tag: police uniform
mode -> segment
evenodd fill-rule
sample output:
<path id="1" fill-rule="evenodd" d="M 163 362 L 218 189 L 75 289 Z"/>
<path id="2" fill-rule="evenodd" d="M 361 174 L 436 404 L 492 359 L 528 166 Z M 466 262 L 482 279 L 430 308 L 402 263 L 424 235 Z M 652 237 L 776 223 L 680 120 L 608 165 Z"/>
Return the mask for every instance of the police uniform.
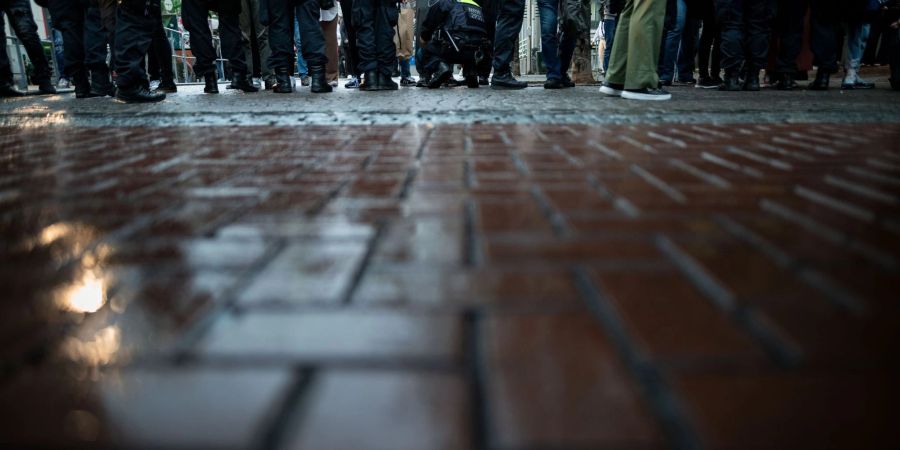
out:
<path id="1" fill-rule="evenodd" d="M 150 93 L 149 84 L 144 66 L 144 60 L 150 47 L 155 28 L 160 26 L 161 9 L 160 0 L 120 0 L 116 10 L 115 31 L 115 66 L 117 74 L 116 84 L 118 88 L 116 95 L 117 100 L 128 103 L 140 103 L 161 101 L 165 99 L 165 94 L 160 92 Z"/>
<path id="2" fill-rule="evenodd" d="M 527 87 L 527 83 L 516 80 L 511 73 L 511 64 L 515 49 L 518 44 L 518 37 L 523 21 L 525 6 L 525 0 L 494 0 L 492 8 L 496 15 L 496 26 L 494 36 L 493 59 L 492 65 L 494 73 L 491 82 L 491 87 L 497 89 L 522 89 Z"/>
<path id="3" fill-rule="evenodd" d="M 217 12 L 222 55 L 229 63 L 233 72 L 233 86 L 246 92 L 256 92 L 257 90 L 250 81 L 239 21 L 241 6 L 238 0 L 182 0 L 182 19 L 186 30 L 190 33 L 192 53 L 196 58 L 193 68 L 198 77 L 202 75 L 206 83 L 204 93 L 218 93 L 216 67 L 217 54 L 214 48 L 208 19 L 210 11 Z"/>
<path id="4" fill-rule="evenodd" d="M 485 66 L 490 67 L 491 42 L 489 41 L 485 18 L 481 6 L 474 0 L 439 0 L 430 7 L 424 22 L 420 28 L 420 38 L 427 43 L 423 48 L 423 54 L 425 61 L 425 70 L 433 75 L 428 83 L 428 88 L 438 88 L 452 76 L 452 64 L 463 64 L 467 86 L 474 89 L 479 86 L 477 73 L 483 73 Z"/>
<path id="5" fill-rule="evenodd" d="M 40 92 L 46 94 L 55 94 L 56 90 L 50 81 L 51 71 L 37 32 L 37 26 L 33 17 L 30 2 L 26 0 L 0 0 L 0 50 L 0 96 L 14 96 L 25 95 L 13 88 L 13 76 L 6 46 L 6 36 L 2 18 L 4 12 L 8 18 L 12 29 L 25 48 L 26 52 L 34 67 L 33 79 L 38 84 Z"/>
<path id="6" fill-rule="evenodd" d="M 360 90 L 372 91 L 383 90 L 396 90 L 399 86 L 390 78 L 397 63 L 396 48 L 394 44 L 394 27 L 398 24 L 399 12 L 397 0 L 353 0 L 352 21 L 356 30 L 359 62 L 358 70 L 365 75 L 365 80 L 360 86 Z"/>
<path id="7" fill-rule="evenodd" d="M 267 0 L 270 54 L 269 66 L 274 70 L 276 81 L 273 91 L 277 93 L 289 93 L 293 91 L 290 76 L 293 71 L 295 57 L 293 49 L 293 34 L 295 16 L 299 26 L 302 56 L 307 63 L 311 80 L 310 90 L 315 93 L 324 93 L 333 91 L 325 78 L 325 67 L 328 61 L 325 51 L 325 38 L 319 23 L 319 12 L 321 8 L 329 8 L 333 6 L 333 0 Z"/>

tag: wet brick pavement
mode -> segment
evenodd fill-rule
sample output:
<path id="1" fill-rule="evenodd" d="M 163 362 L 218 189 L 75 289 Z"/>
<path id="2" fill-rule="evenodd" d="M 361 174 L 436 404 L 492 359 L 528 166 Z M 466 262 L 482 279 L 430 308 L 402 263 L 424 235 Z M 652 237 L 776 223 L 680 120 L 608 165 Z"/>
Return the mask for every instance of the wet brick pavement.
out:
<path id="1" fill-rule="evenodd" d="M 0 315 L 0 447 L 379 449 L 886 449 L 899 447 L 898 380 L 900 233 L 900 125 L 895 121 L 863 123 L 621 124 L 465 124 L 416 122 L 402 125 L 198 126 L 189 117 L 215 118 L 210 111 L 186 114 L 178 127 L 77 127 L 79 113 L 67 109 L 23 119 L 23 110 L 66 99 L 47 98 L 3 110 L 7 121 L 24 127 L 0 127 L 1 308 Z M 897 110 L 882 91 L 862 94 L 881 112 Z M 181 95 L 180 104 L 213 102 L 201 96 Z"/>

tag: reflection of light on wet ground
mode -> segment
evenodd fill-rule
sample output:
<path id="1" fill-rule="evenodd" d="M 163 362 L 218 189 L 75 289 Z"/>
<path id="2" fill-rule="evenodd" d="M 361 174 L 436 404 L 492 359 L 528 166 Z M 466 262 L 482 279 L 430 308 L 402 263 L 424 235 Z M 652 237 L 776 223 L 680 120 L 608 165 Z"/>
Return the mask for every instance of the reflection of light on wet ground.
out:
<path id="1" fill-rule="evenodd" d="M 65 290 L 60 299 L 61 307 L 73 312 L 84 313 L 93 313 L 97 311 L 104 305 L 106 301 L 104 281 L 92 271 L 86 271 L 83 277 Z"/>
<path id="2" fill-rule="evenodd" d="M 121 333 L 118 327 L 114 326 L 108 326 L 98 331 L 92 338 L 83 340 L 74 337 L 70 337 L 65 340 L 61 348 L 63 355 L 74 361 L 88 366 L 95 367 L 108 365 L 114 362 L 121 344 Z"/>

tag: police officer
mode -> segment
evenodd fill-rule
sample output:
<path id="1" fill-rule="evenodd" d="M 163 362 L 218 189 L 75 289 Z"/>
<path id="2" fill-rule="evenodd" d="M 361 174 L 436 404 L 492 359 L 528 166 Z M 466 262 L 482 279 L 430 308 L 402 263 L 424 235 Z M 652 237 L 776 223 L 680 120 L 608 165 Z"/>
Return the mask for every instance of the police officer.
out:
<path id="1" fill-rule="evenodd" d="M 394 68 L 398 64 L 394 42 L 394 27 L 398 24 L 399 8 L 396 0 L 353 0 L 352 21 L 356 29 L 359 64 L 359 71 L 364 74 L 365 80 L 360 86 L 361 91 L 398 90 L 398 84 L 392 80 L 391 76 Z"/>
<path id="2" fill-rule="evenodd" d="M 332 92 L 332 88 L 326 80 L 325 67 L 328 61 L 325 51 L 325 39 L 319 23 L 319 10 L 333 8 L 333 0 L 267 0 L 270 54 L 269 65 L 274 71 L 276 82 L 273 92 L 280 93 L 292 93 L 291 75 L 294 66 L 293 35 L 295 15 L 299 25 L 302 55 L 308 66 L 310 79 L 310 90 L 314 93 L 323 93 Z"/>
<path id="3" fill-rule="evenodd" d="M 160 0 L 120 0 L 116 10 L 115 31 L 115 66 L 117 74 L 116 84 L 117 88 L 116 99 L 121 102 L 130 103 L 160 102 L 166 98 L 165 92 L 149 92 L 149 83 L 144 67 L 144 60 L 150 46 L 155 27 L 159 25 L 158 21 L 161 14 Z"/>
<path id="4" fill-rule="evenodd" d="M 34 73 L 33 78 L 39 88 L 39 92 L 43 94 L 56 94 L 56 90 L 51 81 L 51 70 L 37 32 L 37 26 L 33 17 L 30 2 L 26 0 L 0 0 L 0 42 L 0 97 L 6 97 L 21 96 L 26 94 L 14 88 L 12 71 L 6 48 L 5 26 L 2 19 L 3 13 L 5 13 L 15 34 L 25 47 L 26 52 L 34 67 Z"/>
<path id="5" fill-rule="evenodd" d="M 49 0 L 47 6 L 50 11 L 54 28 L 63 32 L 64 46 L 65 73 L 74 84 L 76 98 L 85 98 L 116 95 L 111 81 L 109 68 L 106 63 L 108 36 L 103 32 L 99 8 L 87 0 Z M 90 72 L 90 80 L 87 73 Z"/>
<path id="6" fill-rule="evenodd" d="M 479 88 L 478 74 L 484 72 L 484 66 L 490 66 L 490 55 L 491 47 L 483 11 L 475 0 L 438 0 L 430 8 L 424 22 L 420 28 L 420 38 L 425 44 L 423 49 L 426 71 L 432 75 L 428 83 L 428 88 L 438 88 L 452 77 L 452 64 L 463 64 L 467 87 L 472 88 Z"/>
<path id="7" fill-rule="evenodd" d="M 518 44 L 518 35 L 522 25 L 525 7 L 525 0 L 494 0 L 496 15 L 497 19 L 494 39 L 493 60 L 493 67 L 494 73 L 491 79 L 491 89 L 522 89 L 527 87 L 527 83 L 515 79 L 511 72 L 511 64 L 515 48 Z"/>
<path id="8" fill-rule="evenodd" d="M 191 48 L 196 60 L 193 67 L 196 74 L 203 77 L 205 81 L 204 93 L 218 94 L 216 63 L 217 56 L 213 44 L 208 19 L 210 11 L 215 10 L 218 14 L 222 56 L 229 60 L 233 73 L 232 86 L 245 92 L 257 92 L 258 88 L 253 85 L 247 66 L 246 57 L 242 43 L 242 35 L 239 24 L 241 6 L 238 0 L 184 0 L 182 4 L 182 18 L 185 28 L 191 35 Z"/>
<path id="9" fill-rule="evenodd" d="M 717 17 L 721 26 L 721 39 L 722 65 L 725 72 L 725 78 L 720 90 L 727 91 L 760 91 L 759 72 L 766 65 L 770 39 L 770 22 L 773 11 L 769 0 L 716 0 Z"/>

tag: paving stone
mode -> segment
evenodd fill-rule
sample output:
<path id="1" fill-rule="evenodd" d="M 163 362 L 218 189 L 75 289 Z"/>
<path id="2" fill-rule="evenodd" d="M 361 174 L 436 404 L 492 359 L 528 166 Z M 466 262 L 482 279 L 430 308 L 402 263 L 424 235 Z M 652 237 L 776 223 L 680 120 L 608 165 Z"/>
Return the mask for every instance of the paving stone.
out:
<path id="1" fill-rule="evenodd" d="M 488 384 L 488 398 L 490 402 L 495 446 L 500 448 L 565 447 L 611 448 L 624 447 L 652 448 L 662 446 L 660 432 L 638 394 L 635 386 L 596 322 L 587 314 L 577 315 L 523 316 L 501 316 L 490 318 L 485 325 L 486 364 L 492 376 Z"/>
<path id="2" fill-rule="evenodd" d="M 294 313 L 274 312 L 253 312 L 220 319 L 197 349 L 205 356 L 216 356 L 273 359 L 336 360 L 369 360 L 382 361 L 418 359 L 451 360 L 458 357 L 460 333 L 458 319 L 454 315 L 437 313 L 427 314 L 375 309 L 353 310 L 320 310 Z"/>
<path id="3" fill-rule="evenodd" d="M 471 432 L 467 419 L 467 398 L 464 384 L 459 377 L 452 375 L 385 371 L 381 372 L 360 371 L 356 372 L 324 371 L 309 388 L 307 403 L 309 408 L 286 447 L 291 449 L 360 448 L 392 450 L 441 449 L 455 449 L 470 448 Z"/>

